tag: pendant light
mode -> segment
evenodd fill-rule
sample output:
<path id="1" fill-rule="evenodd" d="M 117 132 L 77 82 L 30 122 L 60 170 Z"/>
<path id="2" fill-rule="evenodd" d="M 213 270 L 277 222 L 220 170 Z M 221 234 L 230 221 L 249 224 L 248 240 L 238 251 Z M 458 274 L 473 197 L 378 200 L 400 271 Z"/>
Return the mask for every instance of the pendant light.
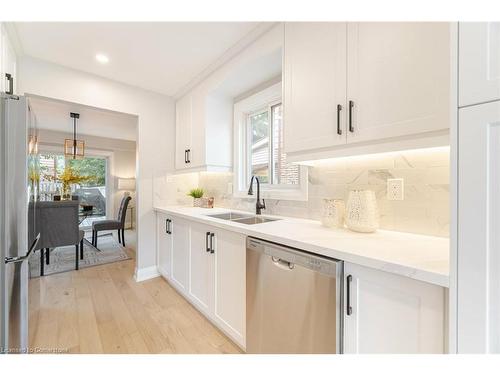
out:
<path id="1" fill-rule="evenodd" d="M 81 116 L 77 113 L 70 112 L 70 116 L 73 120 L 73 139 L 65 139 L 64 149 L 64 153 L 65 157 L 75 159 L 80 159 L 84 158 L 84 154 L 85 142 L 81 140 L 77 140 L 76 135 L 76 130 L 77 120 Z"/>

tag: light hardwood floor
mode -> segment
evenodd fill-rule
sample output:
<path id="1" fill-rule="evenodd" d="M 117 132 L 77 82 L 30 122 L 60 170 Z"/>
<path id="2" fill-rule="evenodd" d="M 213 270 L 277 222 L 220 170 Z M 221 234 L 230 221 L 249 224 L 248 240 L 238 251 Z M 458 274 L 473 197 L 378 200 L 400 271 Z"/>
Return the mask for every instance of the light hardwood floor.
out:
<path id="1" fill-rule="evenodd" d="M 29 340 L 31 349 L 46 351 L 55 350 L 72 353 L 241 353 L 238 347 L 234 344 L 195 309 L 162 278 L 158 278 L 138 283 L 133 278 L 135 262 L 133 259 L 30 280 L 30 295 L 35 296 L 39 293 L 40 299 L 30 298 Z M 133 257 L 135 251 L 127 249 L 128 254 Z"/>

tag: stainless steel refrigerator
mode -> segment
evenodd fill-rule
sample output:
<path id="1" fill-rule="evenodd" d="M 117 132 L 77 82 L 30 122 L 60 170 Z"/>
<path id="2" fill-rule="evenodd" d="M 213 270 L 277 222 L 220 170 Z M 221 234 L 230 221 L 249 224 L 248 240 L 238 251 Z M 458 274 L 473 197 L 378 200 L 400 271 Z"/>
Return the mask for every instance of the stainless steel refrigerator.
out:
<path id="1" fill-rule="evenodd" d="M 37 152 L 38 144 L 36 129 L 36 120 L 29 107 L 28 98 L 0 93 L 0 256 L 0 353 L 13 353 L 26 352 L 28 348 L 28 279 L 29 275 L 28 260 L 35 247 L 38 235 L 34 226 L 35 220 L 29 217 L 35 215 L 38 192 L 39 172 Z"/>

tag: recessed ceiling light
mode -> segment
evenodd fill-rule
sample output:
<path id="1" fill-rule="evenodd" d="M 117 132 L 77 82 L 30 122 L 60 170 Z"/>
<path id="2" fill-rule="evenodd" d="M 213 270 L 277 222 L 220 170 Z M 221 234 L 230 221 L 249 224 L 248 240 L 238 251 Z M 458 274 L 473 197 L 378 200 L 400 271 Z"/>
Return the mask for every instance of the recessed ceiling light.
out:
<path id="1" fill-rule="evenodd" d="M 96 57 L 95 57 L 97 61 L 103 64 L 105 64 L 109 62 L 109 59 L 106 55 L 102 54 L 97 54 Z"/>

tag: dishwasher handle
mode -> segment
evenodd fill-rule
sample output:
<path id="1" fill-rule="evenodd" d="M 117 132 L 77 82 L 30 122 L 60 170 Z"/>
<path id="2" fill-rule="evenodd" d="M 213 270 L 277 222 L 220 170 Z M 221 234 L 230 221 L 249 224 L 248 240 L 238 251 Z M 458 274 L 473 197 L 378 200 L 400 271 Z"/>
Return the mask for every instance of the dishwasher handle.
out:
<path id="1" fill-rule="evenodd" d="M 275 265 L 281 268 L 283 268 L 287 270 L 293 270 L 295 266 L 294 263 L 288 261 L 272 256 L 271 255 L 271 259 Z"/>

